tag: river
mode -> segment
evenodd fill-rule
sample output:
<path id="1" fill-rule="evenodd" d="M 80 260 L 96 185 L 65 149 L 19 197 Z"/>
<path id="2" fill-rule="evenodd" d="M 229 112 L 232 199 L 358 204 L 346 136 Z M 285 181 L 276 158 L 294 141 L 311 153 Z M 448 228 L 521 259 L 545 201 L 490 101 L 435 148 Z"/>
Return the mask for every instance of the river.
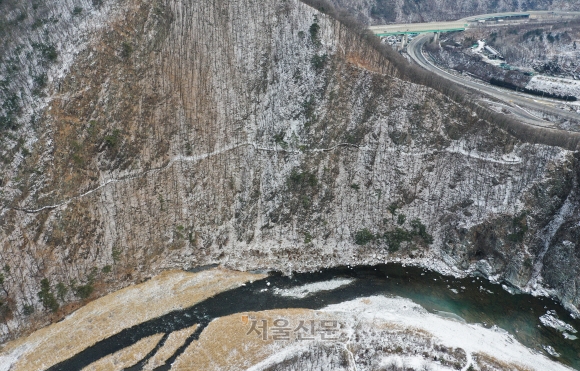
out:
<path id="1" fill-rule="evenodd" d="M 510 294 L 499 284 L 493 284 L 480 277 L 454 278 L 417 267 L 403 266 L 399 264 L 387 264 L 375 266 L 347 267 L 327 269 L 318 272 L 294 274 L 290 277 L 275 273 L 265 279 L 253 282 L 239 288 L 221 293 L 187 309 L 176 311 L 124 330 L 86 349 L 73 357 L 50 368 L 50 371 L 62 370 L 66 371 L 79 370 L 102 357 L 131 345 L 145 337 L 160 333 L 166 334 L 200 323 L 197 330 L 158 371 L 169 370 L 170 365 L 201 332 L 212 319 L 236 313 L 284 308 L 298 308 L 319 309 L 331 304 L 335 304 L 361 297 L 377 295 L 408 298 L 431 312 L 471 323 L 479 323 L 486 327 L 496 326 L 512 334 L 519 342 L 560 362 L 580 370 L 580 339 L 575 339 L 571 330 L 565 339 L 563 331 L 543 325 L 539 318 L 552 310 L 550 318 L 558 318 L 576 329 L 580 329 L 580 320 L 575 319 L 557 302 L 549 298 L 532 296 L 527 294 Z M 295 288 L 307 284 L 331 280 L 338 278 L 353 278 L 351 283 L 331 290 L 318 292 L 301 298 L 278 295 L 275 290 Z M 140 362 L 127 370 L 140 371 L 155 349 Z M 545 346 L 550 346 L 560 357 L 554 357 L 547 354 Z"/>

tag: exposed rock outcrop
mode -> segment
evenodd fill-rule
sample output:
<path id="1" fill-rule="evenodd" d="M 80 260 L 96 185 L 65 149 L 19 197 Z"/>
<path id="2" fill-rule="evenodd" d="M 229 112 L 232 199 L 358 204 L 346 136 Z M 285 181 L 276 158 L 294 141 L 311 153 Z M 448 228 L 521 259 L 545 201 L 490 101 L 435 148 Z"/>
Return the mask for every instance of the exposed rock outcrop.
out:
<path id="1" fill-rule="evenodd" d="M 251 0 L 203 2 L 127 0 L 109 13 L 108 22 L 82 46 L 61 79 L 54 79 L 47 89 L 46 106 L 31 132 L 25 124 L 19 129 L 28 150 L 14 152 L 3 172 L 3 199 L 0 214 L 0 264 L 3 268 L 3 336 L 45 323 L 51 311 L 61 306 L 54 319 L 75 307 L 71 304 L 145 278 L 164 269 L 218 263 L 240 269 L 312 270 L 324 266 L 379 262 L 399 258 L 459 274 L 475 270 L 529 290 L 553 287 L 554 293 L 576 307 L 580 303 L 578 245 L 578 164 L 577 154 L 561 148 L 523 142 L 466 107 L 428 87 L 402 80 L 395 64 L 355 32 L 323 13 L 295 0 L 255 2 Z M 576 260 L 554 273 L 572 255 Z"/>

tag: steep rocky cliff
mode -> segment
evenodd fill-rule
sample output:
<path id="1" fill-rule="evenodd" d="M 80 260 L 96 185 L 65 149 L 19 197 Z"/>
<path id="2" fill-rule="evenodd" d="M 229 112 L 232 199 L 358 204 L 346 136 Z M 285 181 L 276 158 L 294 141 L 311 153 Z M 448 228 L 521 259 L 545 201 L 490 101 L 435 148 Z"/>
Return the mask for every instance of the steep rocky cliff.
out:
<path id="1" fill-rule="evenodd" d="M 441 0 L 331 0 L 337 7 L 342 8 L 355 15 L 362 22 L 372 24 L 419 22 L 454 20 L 474 15 L 504 12 L 539 10 L 553 10 L 576 11 L 580 10 L 580 4 L 574 1 L 562 0 Z"/>
<path id="2" fill-rule="evenodd" d="M 578 154 L 565 149 L 520 141 L 481 115 L 429 87 L 405 80 L 391 57 L 372 46 L 367 39 L 327 15 L 297 1 L 235 1 L 129 0 L 116 3 L 87 4 L 79 16 L 87 27 L 51 36 L 56 56 L 48 68 L 43 104 L 22 104 L 11 126 L 2 131 L 2 208 L 0 215 L 3 335 L 8 336 L 55 319 L 89 299 L 172 267 L 188 268 L 216 262 L 237 269 L 313 270 L 323 266 L 370 263 L 399 259 L 461 274 L 471 270 L 531 291 L 547 288 L 572 306 L 580 305 L 579 278 Z M 31 78 L 14 83 L 20 103 L 38 99 L 27 86 Z M 26 58 L 26 47 L 10 49 L 24 67 L 38 59 Z"/>

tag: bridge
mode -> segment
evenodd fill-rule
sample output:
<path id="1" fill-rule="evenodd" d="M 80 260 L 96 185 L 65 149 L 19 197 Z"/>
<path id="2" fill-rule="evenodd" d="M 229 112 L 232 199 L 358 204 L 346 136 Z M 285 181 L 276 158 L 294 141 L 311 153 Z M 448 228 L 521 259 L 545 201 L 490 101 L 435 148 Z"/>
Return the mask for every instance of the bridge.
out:
<path id="1" fill-rule="evenodd" d="M 370 30 L 378 36 L 382 37 L 396 35 L 404 35 L 426 33 L 436 33 L 458 31 L 464 31 L 469 25 L 469 23 L 464 21 L 454 21 L 452 22 L 434 22 L 426 23 L 404 24 L 399 24 L 375 26 L 370 27 Z"/>
<path id="2" fill-rule="evenodd" d="M 487 21 L 522 20 L 529 19 L 532 13 L 531 12 L 521 13 L 513 12 L 515 13 L 499 13 L 482 15 L 470 17 L 465 18 L 466 21 L 471 22 Z"/>
<path id="3" fill-rule="evenodd" d="M 463 31 L 471 26 L 487 22 L 496 22 L 524 20 L 528 20 L 532 14 L 537 17 L 539 13 L 544 15 L 544 12 L 508 12 L 506 13 L 498 13 L 467 17 L 456 21 L 420 23 L 397 24 L 373 26 L 369 29 L 378 36 L 383 37 L 387 36 L 416 34 L 429 33 L 439 33 L 457 31 Z M 545 12 L 551 14 L 556 12 Z"/>
<path id="4" fill-rule="evenodd" d="M 434 33 L 437 35 L 444 32 L 461 31 L 471 28 L 489 24 L 494 26 L 503 24 L 506 25 L 511 22 L 532 21 L 539 21 L 556 22 L 563 21 L 580 17 L 580 12 L 574 11 L 529 11 L 527 12 L 511 12 L 487 14 L 467 17 L 456 21 L 420 23 L 394 24 L 371 26 L 370 29 L 373 33 L 380 37 L 429 33 Z"/>

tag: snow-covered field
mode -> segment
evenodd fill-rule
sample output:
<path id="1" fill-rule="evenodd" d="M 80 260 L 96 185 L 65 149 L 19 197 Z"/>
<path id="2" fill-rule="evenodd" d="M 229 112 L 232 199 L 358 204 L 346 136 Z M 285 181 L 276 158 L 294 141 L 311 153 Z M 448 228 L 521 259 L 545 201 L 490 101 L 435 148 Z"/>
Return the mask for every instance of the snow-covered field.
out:
<path id="1" fill-rule="evenodd" d="M 517 341 L 513 336 L 498 328 L 489 329 L 477 324 L 467 324 L 430 313 L 420 306 L 408 299 L 400 298 L 390 298 L 379 296 L 359 299 L 329 306 L 322 311 L 341 312 L 350 317 L 352 321 L 368 321 L 375 322 L 382 321 L 397 324 L 407 328 L 414 328 L 432 334 L 433 338 L 438 340 L 448 347 L 461 348 L 466 351 L 468 362 L 462 369 L 467 370 L 471 364 L 473 355 L 482 353 L 492 356 L 496 359 L 508 363 L 513 363 L 532 370 L 570 370 L 569 368 L 550 360 L 546 357 L 527 348 Z"/>
<path id="2" fill-rule="evenodd" d="M 284 320 L 292 324 L 324 321 L 336 321 L 341 325 L 333 341 L 325 341 L 319 338 L 308 341 L 294 339 L 291 335 L 288 340 L 273 340 L 271 336 L 266 340 L 257 334 L 248 332 L 249 324 L 243 324 L 240 320 L 240 314 L 219 318 L 211 322 L 196 342 L 192 343 L 173 365 L 172 370 L 236 371 L 303 370 L 361 371 L 382 370 L 428 370 L 432 371 L 477 370 L 558 371 L 571 369 L 549 359 L 544 355 L 526 348 L 506 332 L 496 327 L 486 328 L 480 325 L 469 324 L 432 313 L 408 299 L 370 296 L 329 306 L 321 310 L 283 309 L 246 313 L 260 322 L 264 320 L 271 326 L 276 321 Z"/>
<path id="3" fill-rule="evenodd" d="M 539 75 L 533 77 L 527 85 L 526 88 L 532 90 L 544 91 L 547 93 L 563 96 L 569 96 L 580 97 L 580 81 L 576 80 L 559 78 L 555 77 L 545 76 Z"/>

